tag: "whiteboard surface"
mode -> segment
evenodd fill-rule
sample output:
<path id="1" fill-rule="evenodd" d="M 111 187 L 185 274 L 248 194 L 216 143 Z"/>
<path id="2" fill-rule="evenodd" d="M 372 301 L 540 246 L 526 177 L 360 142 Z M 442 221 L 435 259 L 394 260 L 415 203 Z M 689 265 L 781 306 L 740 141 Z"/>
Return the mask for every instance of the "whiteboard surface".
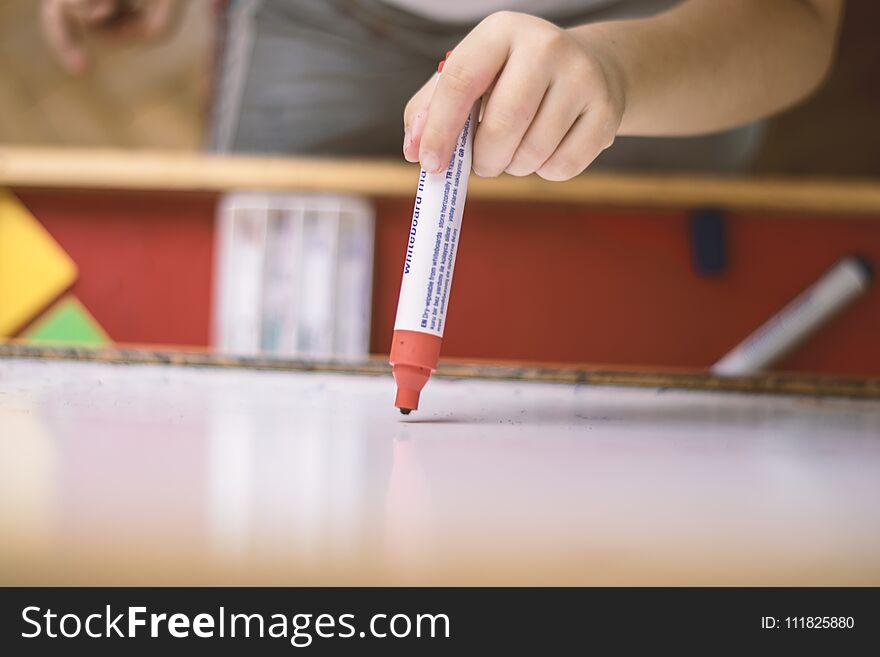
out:
<path id="1" fill-rule="evenodd" d="M 30 360 L 0 361 L 0 583 L 489 584 L 880 584 L 880 401 L 751 395 L 477 380 L 432 380 L 423 394 L 422 408 L 405 419 L 394 410 L 392 377 L 234 369 Z"/>

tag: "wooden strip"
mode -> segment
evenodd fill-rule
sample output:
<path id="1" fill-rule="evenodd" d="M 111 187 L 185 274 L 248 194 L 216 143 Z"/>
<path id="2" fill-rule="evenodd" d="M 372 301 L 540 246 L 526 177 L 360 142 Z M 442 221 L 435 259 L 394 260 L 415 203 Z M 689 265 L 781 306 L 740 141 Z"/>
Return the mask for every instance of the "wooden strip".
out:
<path id="1" fill-rule="evenodd" d="M 880 399 L 880 378 L 841 377 L 790 373 L 768 374 L 752 377 L 717 377 L 705 372 L 650 371 L 456 363 L 444 362 L 436 374 L 440 377 L 473 379 L 638 387 L 760 394 L 773 394 Z M 361 375 L 390 376 L 390 369 L 385 360 L 378 357 L 357 363 L 301 360 L 271 357 L 239 357 L 203 352 L 161 351 L 146 349 L 93 348 L 83 347 L 43 347 L 13 343 L 0 344 L 0 359 L 24 358 L 131 364 L 146 364 L 241 368 L 262 370 L 339 373 Z"/>
<path id="2" fill-rule="evenodd" d="M 281 190 L 319 191 L 410 198 L 414 192 L 417 171 L 414 166 L 392 161 L 368 160 L 296 159 L 265 157 L 227 157 L 180 153 L 0 147 L 0 185 L 43 188 L 182 191 Z M 800 178 L 750 178 L 699 176 L 617 174 L 592 172 L 565 183 L 552 183 L 533 176 L 526 178 L 503 177 L 489 180 L 473 177 L 468 191 L 471 198 L 483 199 L 620 206 L 685 208 L 715 205 L 722 208 L 880 216 L 880 181 Z"/>

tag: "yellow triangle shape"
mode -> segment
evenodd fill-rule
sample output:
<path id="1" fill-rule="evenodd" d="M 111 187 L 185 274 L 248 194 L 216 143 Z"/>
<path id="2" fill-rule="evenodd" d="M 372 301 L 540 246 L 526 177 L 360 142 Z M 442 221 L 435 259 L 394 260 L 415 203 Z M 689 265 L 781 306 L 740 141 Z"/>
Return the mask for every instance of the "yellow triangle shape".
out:
<path id="1" fill-rule="evenodd" d="M 77 275 L 76 265 L 45 229 L 12 194 L 0 188 L 0 339 L 12 336 L 14 332 L 33 318 L 73 283 Z"/>

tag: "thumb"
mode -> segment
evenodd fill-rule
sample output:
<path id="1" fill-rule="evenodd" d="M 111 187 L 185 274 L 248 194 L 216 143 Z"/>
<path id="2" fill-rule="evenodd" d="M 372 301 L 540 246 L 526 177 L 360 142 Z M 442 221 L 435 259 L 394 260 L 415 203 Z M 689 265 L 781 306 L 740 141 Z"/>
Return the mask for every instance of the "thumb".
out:
<path id="1" fill-rule="evenodd" d="M 436 74 L 430 78 L 410 100 L 407 104 L 404 113 L 404 135 L 403 152 L 406 160 L 410 162 L 419 162 L 419 145 L 427 117 L 431 98 L 436 81 Z"/>

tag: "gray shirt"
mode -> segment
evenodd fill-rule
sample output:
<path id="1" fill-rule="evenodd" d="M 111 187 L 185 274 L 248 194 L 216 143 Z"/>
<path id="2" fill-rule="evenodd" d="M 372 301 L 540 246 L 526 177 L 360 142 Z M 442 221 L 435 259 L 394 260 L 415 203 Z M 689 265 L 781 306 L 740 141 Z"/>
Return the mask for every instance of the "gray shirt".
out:
<path id="1" fill-rule="evenodd" d="M 234 0 L 227 15 L 226 46 L 216 91 L 212 127 L 212 148 L 220 151 L 314 155 L 401 157 L 403 108 L 410 97 L 436 69 L 437 62 L 462 39 L 479 20 L 502 5 L 521 10 L 533 6 L 542 12 L 530 11 L 563 26 L 655 14 L 676 4 L 681 0 L 510 0 L 430 0 Z M 738 171 L 749 161 L 762 130 L 756 125 L 715 135 L 691 138 L 619 138 L 593 165 L 622 169 Z M 427 15 L 429 5 L 433 14 L 444 10 L 444 21 Z M 466 8 L 471 19 L 460 23 Z"/>

